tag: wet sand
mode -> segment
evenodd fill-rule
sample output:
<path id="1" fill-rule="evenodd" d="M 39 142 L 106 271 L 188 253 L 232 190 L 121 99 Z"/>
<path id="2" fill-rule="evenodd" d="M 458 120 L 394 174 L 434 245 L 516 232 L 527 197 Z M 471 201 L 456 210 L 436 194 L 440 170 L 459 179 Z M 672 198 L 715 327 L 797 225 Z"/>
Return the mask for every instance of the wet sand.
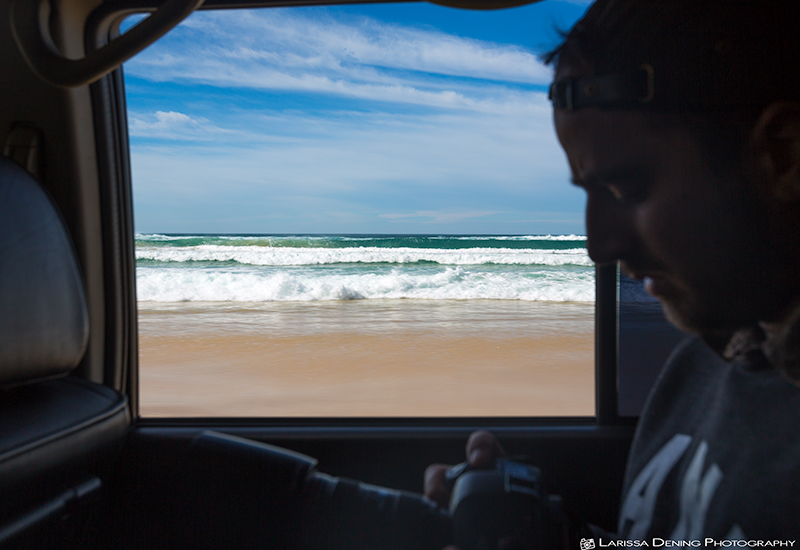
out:
<path id="1" fill-rule="evenodd" d="M 254 304 L 232 307 L 216 304 L 140 304 L 140 411 L 143 416 L 269 416 L 273 417 L 434 416 L 563 416 L 594 414 L 593 304 L 484 301 L 437 301 L 391 300 L 314 303 Z"/>

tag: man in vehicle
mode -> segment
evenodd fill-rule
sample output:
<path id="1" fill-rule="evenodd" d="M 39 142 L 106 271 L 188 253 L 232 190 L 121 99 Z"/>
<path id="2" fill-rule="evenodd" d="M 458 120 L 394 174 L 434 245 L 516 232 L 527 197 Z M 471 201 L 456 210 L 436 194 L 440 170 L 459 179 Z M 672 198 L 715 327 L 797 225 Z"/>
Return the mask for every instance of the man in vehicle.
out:
<path id="1" fill-rule="evenodd" d="M 557 67 L 551 94 L 557 135 L 567 155 L 574 183 L 587 191 L 586 222 L 589 254 L 596 263 L 619 262 L 623 273 L 643 281 L 645 289 L 660 300 L 670 322 L 698 336 L 679 346 L 663 371 L 640 420 L 629 458 L 616 537 L 628 540 L 697 540 L 710 547 L 723 540 L 792 541 L 800 539 L 800 262 L 800 48 L 796 37 L 800 14 L 797 4 L 771 1 L 665 1 L 599 0 L 550 57 Z M 474 465 L 485 465 L 503 451 L 491 433 L 477 432 L 468 441 L 467 456 Z M 440 502 L 448 497 L 442 481 L 445 467 L 436 464 L 426 471 L 425 494 Z"/>

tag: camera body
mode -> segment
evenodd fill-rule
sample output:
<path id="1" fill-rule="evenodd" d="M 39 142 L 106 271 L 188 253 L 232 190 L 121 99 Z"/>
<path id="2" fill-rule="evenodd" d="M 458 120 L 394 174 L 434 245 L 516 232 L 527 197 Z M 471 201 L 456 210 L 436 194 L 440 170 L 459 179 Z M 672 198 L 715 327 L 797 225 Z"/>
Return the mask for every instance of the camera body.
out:
<path id="1" fill-rule="evenodd" d="M 505 459 L 497 459 L 491 469 L 472 469 L 465 463 L 450 469 L 445 477 L 452 485 L 449 511 L 452 521 L 453 542 L 462 550 L 521 550 L 566 548 L 568 543 L 566 524 L 562 509 L 560 497 L 547 494 L 542 484 L 540 469 L 534 466 Z"/>

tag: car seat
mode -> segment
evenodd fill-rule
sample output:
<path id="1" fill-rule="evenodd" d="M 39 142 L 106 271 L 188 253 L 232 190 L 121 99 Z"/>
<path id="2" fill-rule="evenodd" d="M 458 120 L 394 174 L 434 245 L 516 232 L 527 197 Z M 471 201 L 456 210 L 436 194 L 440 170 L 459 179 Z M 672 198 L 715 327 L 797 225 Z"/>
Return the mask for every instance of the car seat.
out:
<path id="1" fill-rule="evenodd" d="M 103 493 L 131 419 L 125 396 L 108 387 L 69 375 L 83 358 L 89 335 L 88 311 L 79 264 L 61 216 L 49 196 L 32 175 L 7 158 L 0 158 L 0 548 L 89 548 L 100 507 L 96 505 Z"/>

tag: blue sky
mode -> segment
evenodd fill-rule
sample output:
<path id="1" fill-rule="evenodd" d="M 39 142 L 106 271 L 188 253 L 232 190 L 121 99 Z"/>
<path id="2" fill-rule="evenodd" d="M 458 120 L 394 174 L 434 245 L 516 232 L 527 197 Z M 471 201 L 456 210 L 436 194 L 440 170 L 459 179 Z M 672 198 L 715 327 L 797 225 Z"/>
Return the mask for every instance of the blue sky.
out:
<path id="1" fill-rule="evenodd" d="M 568 183 L 566 160 L 555 139 L 546 92 L 552 73 L 536 56 L 560 43 L 556 28 L 568 29 L 588 7 L 588 1 L 551 0 L 523 7 L 489 12 L 458 10 L 420 3 L 198 12 L 153 46 L 124 65 L 134 186 L 135 229 L 141 233 L 340 233 L 563 234 L 584 233 L 582 193 Z"/>

